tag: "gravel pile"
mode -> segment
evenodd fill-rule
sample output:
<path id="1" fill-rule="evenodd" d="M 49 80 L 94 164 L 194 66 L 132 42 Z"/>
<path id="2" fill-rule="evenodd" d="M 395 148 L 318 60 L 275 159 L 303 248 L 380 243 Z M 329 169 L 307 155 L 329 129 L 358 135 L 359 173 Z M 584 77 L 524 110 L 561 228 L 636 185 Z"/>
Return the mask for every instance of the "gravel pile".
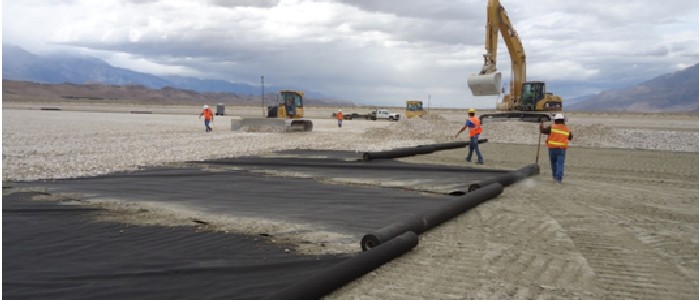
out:
<path id="1" fill-rule="evenodd" d="M 571 143 L 572 148 L 577 146 L 584 147 L 653 150 L 684 152 L 698 152 L 698 131 L 679 131 L 666 129 L 644 128 L 628 128 L 612 127 L 599 124 L 581 125 L 575 124 L 568 124 L 574 134 L 574 139 Z M 488 138 L 489 142 L 502 143 L 531 144 L 537 144 L 538 138 L 538 124 L 534 123 L 500 122 L 485 124 L 483 137 Z"/>
<path id="2" fill-rule="evenodd" d="M 312 149 L 373 151 L 466 139 L 467 135 L 463 132 L 459 138 L 453 137 L 462 124 L 434 114 L 422 119 L 404 119 L 399 122 L 389 122 L 357 120 L 345 122 L 343 128 L 338 128 L 333 119 L 315 119 L 313 133 L 263 133 L 233 132 L 229 131 L 230 117 L 218 117 L 213 133 L 205 133 L 200 119 L 192 115 L 166 115 L 156 114 L 144 115 L 102 112 L 42 111 L 3 109 L 3 180 L 28 180 L 66 178 L 104 174 L 117 171 L 135 170 L 141 166 L 151 166 L 169 163 L 227 157 L 245 156 L 286 149 Z M 597 124 L 571 125 L 576 138 L 571 146 L 660 150 L 698 152 L 698 131 L 633 128 L 615 128 Z M 537 144 L 538 139 L 537 124 L 525 123 L 495 122 L 485 124 L 483 136 L 493 143 Z"/>

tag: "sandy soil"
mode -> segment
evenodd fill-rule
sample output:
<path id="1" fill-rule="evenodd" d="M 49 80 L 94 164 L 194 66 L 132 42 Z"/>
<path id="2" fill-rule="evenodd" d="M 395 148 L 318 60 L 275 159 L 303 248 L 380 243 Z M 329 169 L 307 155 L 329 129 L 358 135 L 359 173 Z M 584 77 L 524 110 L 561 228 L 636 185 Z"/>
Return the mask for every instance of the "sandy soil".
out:
<path id="1" fill-rule="evenodd" d="M 414 250 L 329 295 L 328 299 L 577 299 L 698 299 L 698 116 L 614 114 L 567 114 L 575 137 L 567 156 L 564 185 L 553 185 L 545 147 L 540 148 L 539 161 L 543 173 L 507 188 L 501 196 L 421 236 L 419 244 Z M 259 154 L 280 149 L 313 149 L 378 150 L 453 140 L 464 119 L 463 110 L 441 110 L 424 119 L 403 120 L 397 123 L 357 120 L 347 121 L 340 130 L 329 116 L 336 109 L 320 108 L 309 113 L 314 120 L 314 132 L 289 134 L 232 132 L 227 129 L 228 119 L 257 114 L 258 108 L 238 108 L 239 114 L 217 118 L 213 133 L 205 133 L 197 116 L 200 107 L 91 107 L 63 105 L 64 111 L 41 111 L 36 108 L 42 104 L 3 104 L 3 180 L 24 180 L 92 175 L 180 161 Z M 482 146 L 487 168 L 513 169 L 536 161 L 538 136 L 535 123 L 488 123 L 483 136 L 490 142 Z M 465 150 L 453 150 L 406 160 L 464 166 Z M 154 110 L 152 115 L 128 114 L 132 110 Z M 226 112 L 237 114 L 231 107 Z"/>

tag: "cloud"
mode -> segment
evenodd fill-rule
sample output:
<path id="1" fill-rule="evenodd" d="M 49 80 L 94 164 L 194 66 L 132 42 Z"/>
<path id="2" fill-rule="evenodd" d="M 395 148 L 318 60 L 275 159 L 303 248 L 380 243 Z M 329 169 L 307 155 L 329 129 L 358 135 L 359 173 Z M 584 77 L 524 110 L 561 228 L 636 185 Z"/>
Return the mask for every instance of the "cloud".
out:
<path id="1" fill-rule="evenodd" d="M 280 1 L 278 0 L 210 0 L 211 4 L 224 7 L 254 7 L 269 8 L 274 7 L 278 5 Z"/>
<path id="2" fill-rule="evenodd" d="M 207 78 L 257 84 L 262 74 L 270 84 L 294 86 L 316 91 L 341 99 L 380 105 L 400 105 L 406 99 L 426 99 L 430 94 L 433 105 L 456 107 L 494 105 L 492 100 L 472 97 L 466 85 L 467 75 L 479 71 L 483 62 L 486 1 L 478 0 L 433 1 L 307 0 L 216 0 L 202 1 L 174 0 L 32 1 L 8 1 L 3 4 L 3 42 L 19 45 L 33 52 L 74 51 L 103 58 L 120 67 L 162 74 L 192 75 Z M 524 2 L 502 1 L 522 41 L 528 58 L 528 78 L 548 81 L 549 89 L 565 91 L 564 97 L 572 97 L 618 85 L 639 82 L 698 62 L 698 2 L 690 0 L 615 2 L 592 0 L 581 2 L 538 0 Z M 500 40 L 497 66 L 510 79 L 510 62 L 505 44 Z"/>

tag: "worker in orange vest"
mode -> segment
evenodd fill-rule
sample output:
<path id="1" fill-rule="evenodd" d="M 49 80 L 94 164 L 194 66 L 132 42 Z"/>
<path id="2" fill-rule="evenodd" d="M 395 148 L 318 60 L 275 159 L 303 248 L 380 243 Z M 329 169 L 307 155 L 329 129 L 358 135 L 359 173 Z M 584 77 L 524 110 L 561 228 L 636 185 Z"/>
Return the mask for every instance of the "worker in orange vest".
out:
<path id="1" fill-rule="evenodd" d="M 213 123 L 214 119 L 214 115 L 212 111 L 209 107 L 208 105 L 203 105 L 203 111 L 199 116 L 200 120 L 203 115 L 204 117 L 205 132 L 209 132 L 213 130 L 210 126 L 210 123 Z"/>
<path id="2" fill-rule="evenodd" d="M 468 111 L 468 116 L 469 116 L 464 125 L 458 132 L 455 136 L 456 137 L 462 132 L 469 128 L 469 136 L 470 140 L 469 145 L 469 149 L 467 157 L 465 158 L 467 162 L 471 162 L 472 154 L 474 152 L 476 152 L 478 159 L 476 164 L 481 165 L 485 162 L 479 149 L 479 137 L 482 130 L 479 118 L 475 117 L 475 109 L 471 107 Z"/>
<path id="3" fill-rule="evenodd" d="M 337 114 L 336 115 L 338 127 L 340 128 L 342 127 L 343 117 L 342 110 L 338 110 Z"/>
<path id="4" fill-rule="evenodd" d="M 549 155 L 551 166 L 553 179 L 558 183 L 561 183 L 563 178 L 566 150 L 568 149 L 569 141 L 573 140 L 573 135 L 570 129 L 565 124 L 565 118 L 563 114 L 556 114 L 554 118 L 554 124 L 545 127 L 543 123 L 540 123 L 540 132 L 549 136 L 547 137 L 546 143 L 549 150 Z"/>

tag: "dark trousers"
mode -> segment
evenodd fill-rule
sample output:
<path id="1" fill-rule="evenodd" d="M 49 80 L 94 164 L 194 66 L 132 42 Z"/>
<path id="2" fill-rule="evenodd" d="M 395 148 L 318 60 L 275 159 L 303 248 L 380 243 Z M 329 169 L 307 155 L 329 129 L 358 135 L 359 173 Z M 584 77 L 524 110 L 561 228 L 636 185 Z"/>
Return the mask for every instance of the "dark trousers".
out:
<path id="1" fill-rule="evenodd" d="M 479 139 L 479 135 L 474 135 L 476 136 L 470 137 L 469 149 L 468 154 L 466 158 L 467 161 L 471 161 L 473 151 L 474 153 L 475 151 L 478 159 L 477 163 L 483 163 L 483 158 L 481 152 L 480 154 L 478 139 Z"/>
<path id="2" fill-rule="evenodd" d="M 564 172 L 565 159 L 566 149 L 551 148 L 549 151 L 549 155 L 553 177 L 556 181 L 561 182 L 563 178 Z"/>

